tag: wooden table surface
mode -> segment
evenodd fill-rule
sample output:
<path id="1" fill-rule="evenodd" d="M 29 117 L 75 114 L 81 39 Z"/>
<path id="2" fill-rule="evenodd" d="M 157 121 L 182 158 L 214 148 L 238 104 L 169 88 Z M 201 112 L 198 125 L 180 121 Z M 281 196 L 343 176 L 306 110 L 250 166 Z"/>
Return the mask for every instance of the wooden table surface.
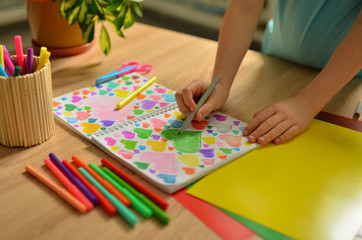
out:
<path id="1" fill-rule="evenodd" d="M 28 148 L 0 146 L 0 225 L 1 239 L 149 239 L 220 239 L 217 235 L 187 210 L 172 197 L 160 191 L 117 163 L 116 164 L 164 198 L 170 204 L 167 212 L 172 220 L 166 227 L 153 218 L 145 220 L 140 217 L 140 223 L 134 229 L 119 217 L 109 217 L 100 207 L 82 216 L 50 190 L 24 170 L 25 165 L 29 164 L 55 180 L 51 173 L 44 165 L 43 160 L 52 151 L 60 158 L 70 160 L 72 155 L 77 155 L 87 163 L 92 162 L 99 166 L 101 158 L 113 159 L 94 145 L 56 121 L 56 133 L 47 141 L 37 146 Z M 133 27 L 125 31 L 126 39 L 118 38 L 111 32 L 112 48 L 110 54 L 106 57 L 100 52 L 97 40 L 90 51 L 73 57 L 51 59 L 53 86 L 53 96 L 58 96 L 77 89 L 94 85 L 95 78 L 112 71 L 127 61 L 138 61 L 143 64 L 151 64 L 154 68 L 146 77 L 158 76 L 158 82 L 169 89 L 180 90 L 191 81 L 198 78 L 208 80 L 211 76 L 217 44 L 217 42 L 137 23 Z M 249 50 L 237 75 L 229 99 L 220 111 L 246 122 L 250 121 L 254 112 L 274 102 L 293 95 L 315 77 L 319 71 L 263 55 Z M 324 111 L 352 118 L 358 100 L 362 99 L 362 82 L 360 78 L 353 78 L 330 102 L 324 109 Z"/>

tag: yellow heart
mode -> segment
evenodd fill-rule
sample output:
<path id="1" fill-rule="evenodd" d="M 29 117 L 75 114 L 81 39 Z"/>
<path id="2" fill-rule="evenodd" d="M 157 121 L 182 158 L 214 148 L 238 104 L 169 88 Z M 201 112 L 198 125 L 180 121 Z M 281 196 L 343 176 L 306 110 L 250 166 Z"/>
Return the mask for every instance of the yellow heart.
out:
<path id="1" fill-rule="evenodd" d="M 117 95 L 115 96 L 119 97 L 123 97 L 127 96 L 130 92 L 130 91 L 118 89 L 114 90 L 114 91 Z"/>
<path id="2" fill-rule="evenodd" d="M 154 111 L 153 109 L 148 109 L 150 110 L 146 110 L 146 112 L 150 113 Z"/>
<path id="3" fill-rule="evenodd" d="M 194 155 L 181 155 L 177 157 L 179 158 L 178 159 L 182 161 L 184 164 L 185 165 L 191 167 L 197 167 L 199 164 L 198 156 Z"/>
<path id="4" fill-rule="evenodd" d="M 183 118 L 183 114 L 179 112 L 173 112 L 173 113 L 177 119 L 182 119 Z"/>
<path id="5" fill-rule="evenodd" d="M 205 137 L 201 139 L 206 143 L 206 144 L 211 145 L 215 143 L 215 138 L 213 137 Z"/>
<path id="6" fill-rule="evenodd" d="M 158 152 L 162 152 L 166 150 L 166 147 L 167 143 L 163 142 L 161 142 L 153 140 L 149 140 L 145 143 L 150 146 L 152 147 L 150 148 L 154 151 Z"/>
<path id="7" fill-rule="evenodd" d="M 72 113 L 70 112 L 64 112 L 64 114 L 63 112 L 64 116 L 68 117 L 72 115 Z"/>
<path id="8" fill-rule="evenodd" d="M 81 124 L 80 124 L 83 128 L 84 126 L 83 132 L 87 134 L 91 134 L 97 131 L 101 126 L 102 125 L 91 123 L 86 122 Z"/>
<path id="9" fill-rule="evenodd" d="M 248 141 L 244 141 L 243 144 L 243 145 L 247 146 L 251 146 L 253 144 Z"/>
<path id="10" fill-rule="evenodd" d="M 219 156 L 223 155 L 223 152 L 216 152 L 216 155 Z"/>
<path id="11" fill-rule="evenodd" d="M 91 91 L 95 91 L 97 89 L 92 87 L 88 89 Z"/>
<path id="12" fill-rule="evenodd" d="M 169 94 L 173 93 L 173 91 L 167 91 L 168 95 Z"/>
<path id="13" fill-rule="evenodd" d="M 116 150 L 121 149 L 119 147 L 115 146 L 111 146 L 110 150 L 111 148 L 111 151 L 118 151 Z"/>

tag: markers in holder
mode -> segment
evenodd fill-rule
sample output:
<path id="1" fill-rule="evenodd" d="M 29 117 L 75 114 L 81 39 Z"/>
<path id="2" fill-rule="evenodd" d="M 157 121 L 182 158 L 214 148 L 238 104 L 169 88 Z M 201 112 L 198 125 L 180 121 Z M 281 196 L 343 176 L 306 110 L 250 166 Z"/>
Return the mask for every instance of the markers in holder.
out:
<path id="1" fill-rule="evenodd" d="M 16 52 L 17 60 L 17 65 L 21 67 L 21 75 L 24 75 L 26 71 L 25 72 L 25 67 L 23 51 L 22 40 L 20 35 L 16 35 L 14 38 Z"/>

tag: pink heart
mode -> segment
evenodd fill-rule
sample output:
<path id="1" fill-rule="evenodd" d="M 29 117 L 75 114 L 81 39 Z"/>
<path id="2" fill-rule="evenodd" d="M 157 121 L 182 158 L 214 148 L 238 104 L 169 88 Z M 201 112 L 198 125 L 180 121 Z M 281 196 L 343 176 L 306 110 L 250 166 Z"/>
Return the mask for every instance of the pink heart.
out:
<path id="1" fill-rule="evenodd" d="M 166 89 L 160 88 L 156 88 L 155 90 L 159 93 L 165 93 L 166 91 Z"/>
<path id="2" fill-rule="evenodd" d="M 115 138 L 120 138 L 121 136 L 121 135 L 117 133 L 115 134 L 114 135 Z"/>
<path id="3" fill-rule="evenodd" d="M 135 153 L 124 150 L 119 150 L 118 153 L 119 154 L 125 159 L 129 160 L 132 159 L 132 158 L 134 154 Z"/>
<path id="4" fill-rule="evenodd" d="M 158 101 L 163 98 L 161 96 L 153 95 L 151 96 L 150 96 L 154 101 Z"/>
<path id="5" fill-rule="evenodd" d="M 107 143 L 107 145 L 112 146 L 116 143 L 116 140 L 112 138 L 108 137 L 104 139 Z"/>
<path id="6" fill-rule="evenodd" d="M 221 142 L 216 142 L 216 143 L 219 147 L 223 146 L 223 143 Z"/>
<path id="7" fill-rule="evenodd" d="M 79 102 L 82 98 L 78 96 L 72 96 L 72 98 L 71 102 L 75 103 Z"/>
<path id="8" fill-rule="evenodd" d="M 169 174 L 176 174 L 178 171 L 178 167 L 177 163 L 176 154 L 172 153 L 151 152 L 145 152 L 140 155 L 140 160 L 143 162 L 149 163 L 153 163 L 153 168 L 160 173 Z"/>
<path id="9" fill-rule="evenodd" d="M 213 165 L 215 161 L 215 159 L 202 159 L 202 162 L 206 165 Z"/>
<path id="10" fill-rule="evenodd" d="M 159 107 L 164 107 L 168 105 L 170 103 L 162 102 L 158 104 L 161 106 Z"/>

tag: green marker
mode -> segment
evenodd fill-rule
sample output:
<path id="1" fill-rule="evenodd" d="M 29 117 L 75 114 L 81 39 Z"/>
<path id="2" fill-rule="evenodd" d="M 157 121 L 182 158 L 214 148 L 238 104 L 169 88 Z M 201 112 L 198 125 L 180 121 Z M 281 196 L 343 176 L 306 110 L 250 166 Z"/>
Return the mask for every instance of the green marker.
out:
<path id="1" fill-rule="evenodd" d="M 15 66 L 14 73 L 14 77 L 20 76 L 21 72 L 21 67 L 19 66 Z"/>
<path id="2" fill-rule="evenodd" d="M 81 174 L 105 196 L 116 208 L 118 212 L 131 226 L 135 226 L 138 222 L 138 218 L 122 203 L 114 196 L 107 190 L 95 179 L 83 168 L 82 167 L 78 169 Z"/>
<path id="3" fill-rule="evenodd" d="M 123 194 L 130 200 L 132 207 L 134 207 L 140 214 L 146 218 L 150 218 L 153 214 L 152 210 L 137 198 L 129 191 L 104 172 L 94 164 L 90 162 L 89 167 L 90 167 L 103 178 L 106 180 L 111 184 L 119 191 Z"/>
<path id="4" fill-rule="evenodd" d="M 168 224 L 170 220 L 169 216 L 161 209 L 150 200 L 142 194 L 137 191 L 132 187 L 120 178 L 110 170 L 108 168 L 104 167 L 102 170 L 116 181 L 125 188 L 129 190 L 134 196 L 136 196 L 153 211 L 154 216 L 162 223 L 164 224 Z"/>

